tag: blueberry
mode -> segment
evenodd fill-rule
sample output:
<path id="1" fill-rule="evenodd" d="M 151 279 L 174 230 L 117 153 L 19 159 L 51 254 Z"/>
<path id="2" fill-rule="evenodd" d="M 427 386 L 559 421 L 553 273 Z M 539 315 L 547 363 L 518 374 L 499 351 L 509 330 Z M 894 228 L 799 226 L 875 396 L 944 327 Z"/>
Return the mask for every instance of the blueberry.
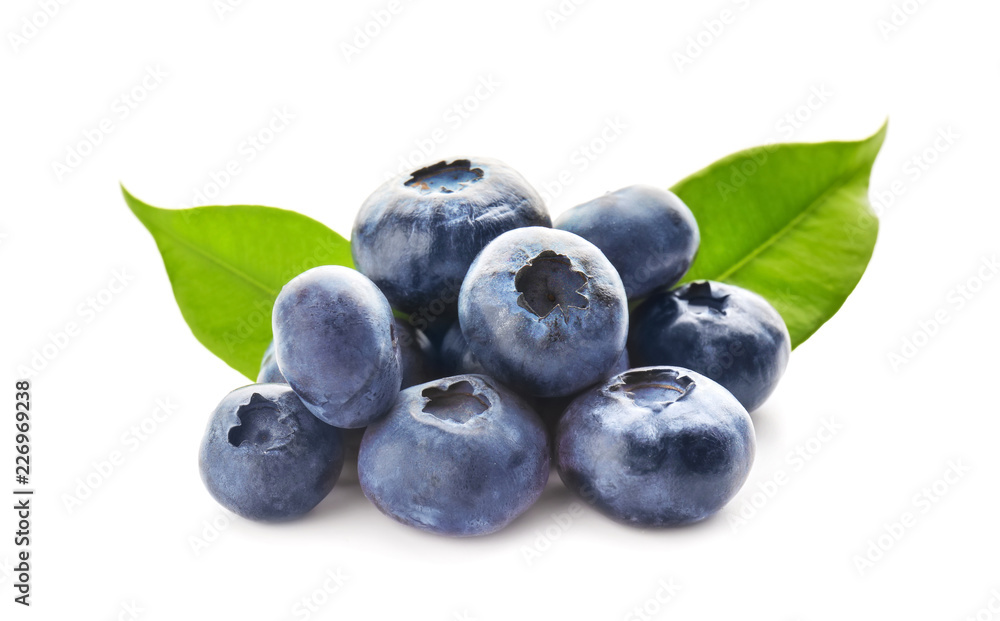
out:
<path id="1" fill-rule="evenodd" d="M 281 521 L 301 516 L 317 505 L 331 490 L 339 477 L 344 460 L 341 431 L 316 419 L 287 385 L 259 384 L 240 388 L 227 395 L 214 411 L 200 449 L 199 465 L 202 478 L 211 495 L 223 506 L 245 518 L 262 521 Z"/>
<path id="2" fill-rule="evenodd" d="M 274 341 L 272 340 L 264 354 L 257 379 L 257 384 L 273 383 L 288 384 L 278 368 L 275 354 Z"/>
<path id="3" fill-rule="evenodd" d="M 440 354 L 440 363 L 442 371 L 448 374 L 488 374 L 482 367 L 468 349 L 468 345 L 461 331 L 460 325 L 456 322 L 448 332 L 443 342 Z M 532 397 L 527 400 L 543 420 L 550 435 L 554 433 L 555 426 L 565 409 L 579 393 L 575 393 L 568 396 L 546 398 L 542 397 Z M 625 349 L 612 369 L 605 377 L 601 378 L 601 382 L 630 368 L 628 353 Z"/>
<path id="4" fill-rule="evenodd" d="M 675 367 L 647 367 L 629 371 L 580 396 L 570 405 L 559 424 L 556 441 L 556 459 L 559 473 L 566 485 L 606 515 L 625 523 L 641 526 L 679 525 L 701 520 L 720 510 L 737 492 L 748 477 L 756 449 L 752 420 L 737 400 L 719 384 L 695 372 Z"/>
<path id="5" fill-rule="evenodd" d="M 580 393 L 562 397 L 540 398 L 536 397 L 532 401 L 535 410 L 545 423 L 550 436 L 554 436 L 556 425 L 568 406 Z M 625 372 L 631 367 L 627 349 L 622 354 L 609 373 L 597 383 L 602 383 L 610 378 Z"/>
<path id="6" fill-rule="evenodd" d="M 427 324 L 440 317 L 454 318 L 458 290 L 472 260 L 493 239 L 507 230 L 528 226 L 551 226 L 551 221 L 541 198 L 518 173 L 501 162 L 483 158 L 443 162 L 390 180 L 373 193 L 361 207 L 354 224 L 351 247 L 355 265 L 379 286 L 394 307 L 413 314 Z"/>
<path id="7" fill-rule="evenodd" d="M 492 533 L 504 527 L 534 503 L 545 486 L 549 472 L 548 440 L 541 420 L 521 398 L 489 377 L 478 375 L 458 375 L 402 390 L 397 402 L 387 416 L 368 427 L 362 440 L 358 468 L 362 492 L 385 514 L 405 524 L 434 533 L 456 536 L 471 536 Z"/>
<path id="8" fill-rule="evenodd" d="M 431 342 L 423 332 L 413 327 L 403 320 L 396 318 L 395 322 L 397 339 L 399 348 L 402 380 L 401 388 L 405 388 L 430 381 L 439 376 L 437 372 L 436 357 Z"/>
<path id="9" fill-rule="evenodd" d="M 386 412 L 392 404 L 401 386 L 401 374 L 394 317 L 386 299 L 370 280 L 356 271 L 341 266 L 321 266 L 304 272 L 285 285 L 274 304 L 272 320 L 278 366 L 289 384 L 313 414 L 325 422 L 341 428 L 363 427 Z"/>
<path id="10" fill-rule="evenodd" d="M 423 332 L 414 328 L 404 321 L 396 318 L 395 322 L 398 346 L 399 346 L 402 381 L 402 388 L 426 382 L 438 377 L 436 359 L 430 340 Z M 278 368 L 272 340 L 263 357 L 256 383 L 275 383 L 288 384 Z"/>
<path id="11" fill-rule="evenodd" d="M 691 211 L 675 194 L 655 187 L 636 185 L 616 191 L 570 209 L 557 219 L 555 227 L 581 236 L 597 246 L 619 272 L 629 299 L 638 299 L 661 287 L 673 287 L 689 269 L 697 253 L 700 241 L 699 229 Z"/>
<path id="12" fill-rule="evenodd" d="M 594 245 L 571 233 L 548 228 L 530 227 L 507 232 L 490 243 L 474 261 L 463 284 L 459 299 L 461 329 L 471 352 L 488 373 L 500 381 L 534 396 L 551 397 L 570 395 L 604 378 L 621 356 L 627 338 L 628 312 L 626 297 L 620 278 L 612 265 Z"/>
<path id="13" fill-rule="evenodd" d="M 638 366 L 671 365 L 692 369 L 711 378 L 724 386 L 751 412 L 764 403 L 774 390 L 786 368 L 790 355 L 790 338 L 782 317 L 767 301 L 753 292 L 731 285 L 708 281 L 690 283 L 672 292 L 660 292 L 647 299 L 633 312 L 629 348 L 633 363 Z"/>
<path id="14" fill-rule="evenodd" d="M 439 353 L 439 364 L 443 372 L 449 375 L 468 374 L 487 374 L 482 366 L 471 352 L 463 335 L 459 322 L 455 322 L 444 336 Z"/>

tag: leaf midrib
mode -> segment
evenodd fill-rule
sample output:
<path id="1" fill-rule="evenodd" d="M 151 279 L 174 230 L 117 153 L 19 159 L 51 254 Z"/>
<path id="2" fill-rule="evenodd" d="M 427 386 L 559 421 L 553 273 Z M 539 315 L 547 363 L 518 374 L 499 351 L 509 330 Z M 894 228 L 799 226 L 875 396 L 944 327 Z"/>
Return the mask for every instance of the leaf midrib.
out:
<path id="1" fill-rule="evenodd" d="M 823 203 L 824 199 L 829 195 L 840 190 L 856 177 L 863 167 L 863 166 L 849 170 L 836 179 L 834 183 L 812 200 L 809 205 L 790 221 L 765 241 L 730 267 L 709 280 L 724 281 L 742 269 L 749 263 L 775 244 L 789 232 L 794 229 Z"/>
<path id="2" fill-rule="evenodd" d="M 273 294 L 272 290 L 256 279 L 225 261 L 196 247 L 183 238 L 164 228 L 158 224 L 154 225 L 158 232 L 171 240 L 178 245 L 192 252 L 192 253 L 228 270 L 254 287 L 258 288 L 266 297 L 271 297 Z"/>

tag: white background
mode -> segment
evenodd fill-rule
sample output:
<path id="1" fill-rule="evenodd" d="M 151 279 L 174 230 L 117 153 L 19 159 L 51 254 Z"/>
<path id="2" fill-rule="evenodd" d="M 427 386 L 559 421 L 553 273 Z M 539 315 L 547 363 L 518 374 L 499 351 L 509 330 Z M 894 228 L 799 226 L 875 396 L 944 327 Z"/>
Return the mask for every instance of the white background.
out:
<path id="1" fill-rule="evenodd" d="M 13 511 L 0 517 L 2 617 L 98 619 L 137 618 L 542 619 L 707 618 L 829 619 L 862 618 L 962 619 L 1000 603 L 997 365 L 999 278 L 977 281 L 977 270 L 999 251 L 996 170 L 1000 6 L 985 0 L 903 0 L 654 2 L 589 0 L 553 23 L 557 0 L 476 3 L 453 0 L 401 1 L 389 24 L 350 58 L 343 48 L 388 2 L 243 2 L 221 15 L 213 0 L 68 2 L 46 21 L 37 0 L 6 0 L 0 17 L 3 138 L 0 153 L 0 343 L 3 359 L 2 410 L 12 411 L 15 377 L 53 338 L 64 345 L 33 374 L 34 429 L 33 604 L 29 611 L 11 603 Z M 871 182 L 883 228 L 867 275 L 839 314 L 797 351 L 774 399 L 755 415 L 759 456 L 745 489 L 720 515 L 698 526 L 649 533 L 618 525 L 587 509 L 566 517 L 573 501 L 555 476 L 542 500 L 505 532 L 479 540 L 454 540 L 423 534 L 386 519 L 365 500 L 350 473 L 319 509 L 292 525 L 265 526 L 226 516 L 201 486 L 195 458 L 207 417 L 220 398 L 246 380 L 198 344 L 180 316 L 153 240 L 122 202 L 118 182 L 152 204 L 182 208 L 235 158 L 240 168 L 211 202 L 274 205 L 305 212 L 345 235 L 362 200 L 437 128 L 444 140 L 416 162 L 464 154 L 502 158 L 547 193 L 553 213 L 633 182 L 667 185 L 733 151 L 772 141 L 858 139 L 875 132 L 888 115 L 891 129 Z M 53 168 L 106 118 L 112 128 L 79 164 L 60 176 Z M 267 126 L 277 108 L 294 117 L 252 161 L 240 145 Z M 5 415 L 0 436 L 0 490 L 6 499 L 13 485 L 12 416 Z M 583 170 L 580 149 L 601 138 L 607 123 L 623 126 L 612 138 Z M 130 430 L 152 416 L 160 400 L 172 408 L 140 442 Z M 72 511 L 64 503 L 89 476 L 101 483 Z M 117 450 L 125 461 L 106 476 L 94 473 Z M 922 498 L 946 474 L 952 461 L 968 469 Z M 314 613 L 296 614 L 303 597 L 323 602 Z M 551 185 L 564 170 L 574 179 L 561 189 Z M 80 328 L 68 341 L 59 337 L 70 321 Z M 118 272 L 128 285 L 106 290 Z M 669 600 L 660 583 L 680 587 Z M 123 108 L 122 94 L 143 101 Z M 879 559 L 859 570 L 858 557 Z M 820 432 L 831 418 L 837 434 Z"/>

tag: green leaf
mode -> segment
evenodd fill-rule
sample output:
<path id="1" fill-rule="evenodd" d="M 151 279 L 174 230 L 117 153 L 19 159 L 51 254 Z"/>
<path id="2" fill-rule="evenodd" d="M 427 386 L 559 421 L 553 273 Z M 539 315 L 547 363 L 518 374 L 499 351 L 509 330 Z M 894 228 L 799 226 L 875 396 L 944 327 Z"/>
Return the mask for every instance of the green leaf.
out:
<path id="1" fill-rule="evenodd" d="M 754 291 L 768 299 L 784 319 L 796 348 L 837 312 L 862 277 L 874 249 L 879 224 L 867 198 L 871 170 L 887 133 L 887 123 L 874 135 L 862 141 L 771 145 L 738 152 L 679 182 L 672 190 L 690 207 L 699 224 L 702 242 L 699 253 L 684 282 L 707 279 L 734 284 Z"/>
<path id="2" fill-rule="evenodd" d="M 318 265 L 341 265 L 353 267 L 349 242 L 319 222 L 292 211 L 260 206 L 210 206 L 176 210 L 157 208 L 140 201 L 122 187 L 126 203 L 153 236 L 161 254 L 180 310 L 195 337 L 222 360 L 252 380 L 256 378 L 262 356 L 271 339 L 271 314 L 273 303 L 282 286 L 299 273 Z"/>

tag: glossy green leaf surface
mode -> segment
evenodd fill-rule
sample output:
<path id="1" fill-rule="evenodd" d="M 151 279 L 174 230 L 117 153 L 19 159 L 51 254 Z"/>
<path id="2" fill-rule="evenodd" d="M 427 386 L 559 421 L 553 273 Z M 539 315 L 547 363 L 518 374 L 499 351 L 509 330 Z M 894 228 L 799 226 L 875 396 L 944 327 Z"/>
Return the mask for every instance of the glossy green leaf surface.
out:
<path id="1" fill-rule="evenodd" d="M 282 286 L 299 273 L 318 265 L 341 265 L 353 267 L 348 241 L 321 223 L 293 211 L 261 206 L 210 206 L 175 210 L 158 208 L 144 203 L 122 188 L 126 203 L 152 235 L 159 249 L 181 313 L 196 338 L 217 356 L 250 379 L 256 378 L 263 353 L 271 339 L 271 312 L 274 301 Z"/>
<path id="2" fill-rule="evenodd" d="M 886 125 L 875 134 L 862 141 L 807 144 L 778 144 L 737 152 L 682 180 L 672 188 L 692 210 L 698 222 L 702 241 L 698 256 L 683 282 L 706 279 L 726 282 L 755 291 L 770 301 L 785 319 L 794 347 L 805 341 L 839 310 L 862 276 L 872 255 L 878 232 L 878 221 L 868 199 L 869 176 L 886 134 Z"/>

